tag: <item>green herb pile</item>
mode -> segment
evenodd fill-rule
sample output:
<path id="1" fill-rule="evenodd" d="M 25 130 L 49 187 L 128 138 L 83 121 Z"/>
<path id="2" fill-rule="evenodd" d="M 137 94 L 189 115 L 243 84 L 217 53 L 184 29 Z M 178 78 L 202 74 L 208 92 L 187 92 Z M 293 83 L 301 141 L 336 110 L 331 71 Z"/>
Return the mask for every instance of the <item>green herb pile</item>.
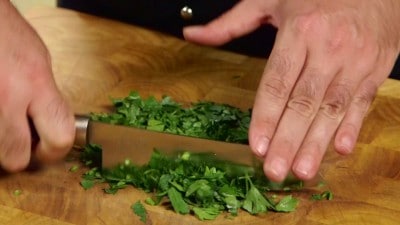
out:
<path id="1" fill-rule="evenodd" d="M 131 92 L 127 97 L 120 99 L 111 99 L 116 110 L 112 113 L 91 113 L 92 120 L 121 125 L 132 126 L 145 129 L 183 135 L 237 143 L 248 143 L 248 131 L 251 115 L 250 111 L 243 111 L 235 107 L 224 104 L 219 104 L 212 102 L 198 102 L 186 107 L 173 101 L 170 97 L 165 96 L 159 101 L 153 97 L 144 99 L 136 92 Z"/>
<path id="2" fill-rule="evenodd" d="M 166 203 L 171 205 L 174 211 L 180 214 L 194 214 L 199 220 L 212 220 L 225 211 L 232 216 L 238 215 L 240 209 L 252 214 L 264 213 L 268 211 L 283 212 L 294 211 L 299 201 L 289 194 L 279 199 L 267 196 L 268 191 L 274 184 L 268 181 L 263 174 L 261 167 L 250 167 L 220 160 L 209 154 L 195 154 L 187 152 L 183 152 L 174 156 L 165 156 L 155 149 L 148 164 L 141 166 L 135 166 L 128 160 L 114 168 L 109 170 L 100 170 L 99 167 L 94 167 L 84 174 L 81 184 L 86 190 L 98 183 L 108 183 L 109 187 L 103 190 L 109 194 L 114 194 L 120 189 L 132 186 L 153 194 L 145 202 L 151 205 Z M 94 156 L 101 154 L 101 147 L 94 145 L 87 145 L 81 156 L 84 162 L 89 165 L 95 165 Z M 143 222 L 143 211 L 138 202 L 132 206 L 136 213 L 140 213 Z"/>
<path id="3" fill-rule="evenodd" d="M 257 214 L 269 211 L 282 212 L 294 211 L 299 201 L 290 195 L 279 197 L 267 196 L 270 190 L 287 190 L 298 189 L 302 187 L 302 183 L 297 180 L 291 180 L 278 184 L 268 181 L 263 173 L 261 165 L 250 167 L 216 159 L 212 154 L 193 154 L 185 152 L 172 156 L 163 155 L 160 151 L 155 150 L 148 164 L 141 166 L 137 166 L 126 160 L 116 167 L 111 169 L 100 169 L 98 162 L 101 162 L 101 147 L 94 144 L 86 146 L 81 155 L 81 160 L 91 169 L 84 174 L 81 184 L 86 190 L 98 183 L 108 183 L 109 187 L 103 190 L 109 194 L 115 194 L 120 189 L 132 186 L 152 194 L 145 202 L 150 205 L 170 204 L 175 212 L 182 214 L 193 214 L 201 220 L 211 220 L 225 212 L 231 216 L 236 216 L 241 211 Z M 248 143 L 248 130 L 252 111 L 244 111 L 228 105 L 209 102 L 200 102 L 184 107 L 165 96 L 159 101 L 152 97 L 143 100 L 137 92 L 131 92 L 127 97 L 120 99 L 111 99 L 116 109 L 111 113 L 92 113 L 90 119 L 107 123 L 138 127 L 150 130 L 237 143 Z M 146 212 L 144 206 L 139 201 L 132 205 L 132 209 L 144 222 L 146 219 Z"/>

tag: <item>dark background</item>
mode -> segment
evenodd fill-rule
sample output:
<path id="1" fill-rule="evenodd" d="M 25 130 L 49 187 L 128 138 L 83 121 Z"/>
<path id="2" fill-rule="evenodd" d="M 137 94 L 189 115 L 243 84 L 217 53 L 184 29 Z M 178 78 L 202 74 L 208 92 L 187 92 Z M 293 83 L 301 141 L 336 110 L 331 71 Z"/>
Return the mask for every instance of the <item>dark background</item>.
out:
<path id="1" fill-rule="evenodd" d="M 176 0 L 172 1 L 148 0 L 58 0 L 58 6 L 75 10 L 128 23 L 134 24 L 156 30 L 173 35 L 183 39 L 182 29 L 185 25 L 204 24 L 217 17 L 235 5 L 239 0 Z M 263 26 L 252 33 L 232 41 L 229 43 L 220 47 L 222 49 L 257 57 L 268 57 L 273 45 L 275 39 L 276 29 L 271 26 Z M 193 12 L 193 17 L 189 20 L 184 19 L 180 16 L 180 12 L 183 6 L 189 6 Z M 400 58 L 398 58 L 390 77 L 396 79 L 400 79 Z M 263 43 L 261 48 L 259 43 Z"/>

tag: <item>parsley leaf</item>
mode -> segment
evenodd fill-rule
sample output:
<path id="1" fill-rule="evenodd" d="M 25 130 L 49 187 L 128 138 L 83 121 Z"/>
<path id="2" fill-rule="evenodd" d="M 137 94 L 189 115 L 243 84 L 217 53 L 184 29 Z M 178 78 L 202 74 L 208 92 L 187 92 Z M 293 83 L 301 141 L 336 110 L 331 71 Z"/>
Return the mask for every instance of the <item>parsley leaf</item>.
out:
<path id="1" fill-rule="evenodd" d="M 139 201 L 138 201 L 132 205 L 131 208 L 136 215 L 139 216 L 141 221 L 145 223 L 146 223 L 147 217 L 147 212 L 145 208 L 141 202 Z"/>
<path id="2" fill-rule="evenodd" d="M 332 200 L 333 198 L 333 193 L 330 191 L 325 191 L 319 194 L 313 194 L 311 197 L 312 200 L 322 200 L 324 199 L 328 200 Z"/>
<path id="3" fill-rule="evenodd" d="M 200 219 L 201 220 L 212 220 L 216 218 L 221 212 L 219 208 L 215 207 L 202 208 L 198 207 L 193 207 L 193 209 L 192 209 L 196 217 Z"/>
<path id="4" fill-rule="evenodd" d="M 16 197 L 21 195 L 22 194 L 22 190 L 20 189 L 16 189 L 13 191 L 13 195 L 16 196 Z"/>
<path id="5" fill-rule="evenodd" d="M 278 212 L 291 212 L 295 210 L 298 204 L 298 200 L 294 198 L 290 195 L 283 197 L 277 205 L 275 205 L 275 210 Z"/>
<path id="6" fill-rule="evenodd" d="M 268 201 L 267 200 L 263 194 L 261 194 L 259 190 L 254 186 L 249 177 L 245 177 L 250 185 L 250 188 L 247 193 L 245 199 L 243 203 L 243 208 L 247 211 L 252 214 L 256 214 L 265 212 L 269 209 L 270 209 L 274 208 L 272 204 Z"/>
<path id="7" fill-rule="evenodd" d="M 181 214 L 188 214 L 190 209 L 186 202 L 184 201 L 180 192 L 175 189 L 177 188 L 172 187 L 167 190 L 168 196 L 175 211 Z"/>

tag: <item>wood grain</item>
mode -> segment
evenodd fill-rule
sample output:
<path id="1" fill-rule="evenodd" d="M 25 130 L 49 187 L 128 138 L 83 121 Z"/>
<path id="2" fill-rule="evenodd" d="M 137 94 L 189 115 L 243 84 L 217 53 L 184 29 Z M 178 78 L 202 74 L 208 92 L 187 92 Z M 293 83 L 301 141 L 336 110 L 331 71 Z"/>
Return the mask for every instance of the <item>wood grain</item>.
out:
<path id="1" fill-rule="evenodd" d="M 109 97 L 124 97 L 132 90 L 137 90 L 143 95 L 169 95 L 178 101 L 187 103 L 204 99 L 232 104 L 242 108 L 252 107 L 256 88 L 266 60 L 253 58 L 190 44 L 183 41 L 141 28 L 60 9 L 46 8 L 34 10 L 24 15 L 37 30 L 49 48 L 53 61 L 54 76 L 61 90 L 76 112 L 107 111 L 110 106 Z M 306 190 L 293 194 L 302 200 L 297 211 L 292 213 L 270 213 L 254 217 L 243 212 L 233 220 L 222 217 L 206 224 L 284 224 L 295 225 L 356 224 L 369 225 L 382 224 L 389 225 L 400 224 L 400 130 L 400 82 L 389 79 L 382 87 L 366 119 L 354 154 L 347 157 L 340 156 L 329 149 L 321 167 L 321 173 L 327 183 L 327 187 L 335 194 L 334 200 L 317 202 L 309 200 L 310 195 L 316 190 Z M 2 174 L 0 178 L 0 224 L 70 224 L 83 225 L 106 224 L 142 224 L 129 208 L 132 203 L 145 198 L 146 194 L 133 188 L 128 188 L 115 195 L 104 195 L 101 185 L 85 192 L 79 185 L 80 177 L 85 168 L 73 173 L 68 171 L 71 166 L 78 164 L 78 152 L 72 151 L 68 160 L 51 165 L 37 165 L 24 172 L 12 175 Z M 149 224 L 159 225 L 166 224 L 205 224 L 190 216 L 180 216 L 160 206 L 146 206 L 149 213 Z M 19 197 L 12 194 L 15 189 L 22 189 L 22 193 Z"/>

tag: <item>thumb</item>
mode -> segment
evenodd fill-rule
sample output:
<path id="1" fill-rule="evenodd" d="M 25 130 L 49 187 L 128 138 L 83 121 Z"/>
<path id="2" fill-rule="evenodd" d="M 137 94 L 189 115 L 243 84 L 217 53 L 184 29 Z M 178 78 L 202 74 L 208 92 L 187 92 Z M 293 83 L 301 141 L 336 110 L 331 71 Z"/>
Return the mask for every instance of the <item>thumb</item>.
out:
<path id="1" fill-rule="evenodd" d="M 50 81 L 41 90 L 40 95 L 34 96 L 29 108 L 28 113 L 32 120 L 38 136 L 39 136 L 39 141 L 36 146 L 35 153 L 39 160 L 44 161 L 53 161 L 64 157 L 72 147 L 75 135 L 74 117 L 72 111 L 56 87 L 54 81 Z"/>
<path id="2" fill-rule="evenodd" d="M 242 0 L 231 9 L 216 19 L 205 25 L 197 25 L 185 27 L 183 30 L 183 34 L 186 40 L 196 43 L 216 46 L 224 44 L 234 39 L 249 33 L 255 30 L 263 24 L 268 23 L 271 18 L 271 13 L 276 1 L 254 0 Z"/>

